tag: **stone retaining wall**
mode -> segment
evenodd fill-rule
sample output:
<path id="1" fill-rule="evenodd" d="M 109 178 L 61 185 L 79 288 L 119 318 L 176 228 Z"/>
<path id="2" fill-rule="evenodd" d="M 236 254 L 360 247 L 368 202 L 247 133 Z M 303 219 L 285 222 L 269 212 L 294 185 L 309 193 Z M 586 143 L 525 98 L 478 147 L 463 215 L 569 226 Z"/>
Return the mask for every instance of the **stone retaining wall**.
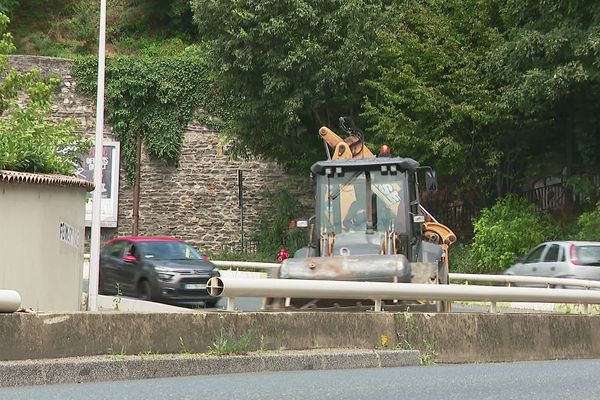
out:
<path id="1" fill-rule="evenodd" d="M 181 158 L 177 166 L 168 165 L 164 162 L 150 159 L 146 154 L 142 161 L 140 212 L 140 235 L 177 236 L 205 250 L 219 251 L 222 244 L 239 241 L 241 233 L 237 183 L 237 171 L 242 170 L 244 175 L 245 233 L 247 238 L 256 230 L 257 214 L 265 207 L 264 192 L 287 187 L 308 206 L 312 200 L 308 178 L 308 170 L 306 177 L 290 176 L 276 163 L 259 160 L 234 160 L 225 153 L 218 140 L 218 133 L 209 127 L 191 123 L 184 133 Z M 81 95 L 76 90 L 76 83 L 70 72 L 72 60 L 35 56 L 12 56 L 11 65 L 22 71 L 39 68 L 44 75 L 52 75 L 61 78 L 61 83 L 54 100 L 53 118 L 73 118 L 78 122 L 80 131 L 92 137 L 95 130 L 95 100 Z M 103 240 L 119 235 L 128 235 L 131 231 L 131 223 L 133 190 L 121 167 L 118 224 L 116 229 L 103 229 Z M 105 138 L 112 139 L 111 127 L 105 125 Z"/>

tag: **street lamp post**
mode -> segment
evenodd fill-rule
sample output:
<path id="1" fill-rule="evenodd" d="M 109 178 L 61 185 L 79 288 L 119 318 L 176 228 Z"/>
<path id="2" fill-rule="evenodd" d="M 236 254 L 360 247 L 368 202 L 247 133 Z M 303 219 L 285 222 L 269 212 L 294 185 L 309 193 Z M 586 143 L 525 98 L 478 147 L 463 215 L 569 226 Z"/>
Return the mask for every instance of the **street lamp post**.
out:
<path id="1" fill-rule="evenodd" d="M 97 99 L 96 110 L 95 148 L 94 157 L 94 182 L 95 188 L 93 194 L 91 232 L 89 277 L 88 300 L 88 310 L 97 312 L 98 279 L 99 271 L 100 243 L 100 225 L 102 189 L 102 164 L 104 117 L 104 90 L 105 68 L 106 13 L 106 0 L 101 0 L 99 43 Z"/>

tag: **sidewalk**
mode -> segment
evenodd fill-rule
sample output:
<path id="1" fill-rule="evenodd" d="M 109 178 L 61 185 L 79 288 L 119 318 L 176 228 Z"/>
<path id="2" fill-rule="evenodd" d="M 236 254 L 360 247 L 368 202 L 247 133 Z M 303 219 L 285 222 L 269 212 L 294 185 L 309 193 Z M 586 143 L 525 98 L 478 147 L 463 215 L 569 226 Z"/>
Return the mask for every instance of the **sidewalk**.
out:
<path id="1" fill-rule="evenodd" d="M 272 371 L 317 370 L 415 366 L 420 364 L 420 356 L 418 351 L 390 350 L 332 349 L 323 350 L 258 352 L 245 355 L 213 356 L 202 354 L 141 354 L 137 356 L 126 356 L 118 354 L 104 356 L 20 361 L 0 361 L 0 387 L 7 387 L 54 384 L 67 384 L 108 381 L 159 378 L 183 376 L 228 374 L 237 373 Z"/>

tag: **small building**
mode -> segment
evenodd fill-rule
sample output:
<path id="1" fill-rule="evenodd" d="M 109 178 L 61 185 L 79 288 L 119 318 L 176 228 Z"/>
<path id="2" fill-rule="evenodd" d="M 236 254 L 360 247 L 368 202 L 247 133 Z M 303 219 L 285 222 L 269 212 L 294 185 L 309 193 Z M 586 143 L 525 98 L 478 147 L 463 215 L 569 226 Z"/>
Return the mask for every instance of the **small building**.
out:
<path id="1" fill-rule="evenodd" d="M 86 193 L 93 189 L 93 184 L 85 180 L 69 176 L 37 174 L 0 170 L 0 288 L 17 290 L 22 298 L 22 307 L 42 311 L 79 311 L 82 306 L 82 269 L 84 253 L 85 213 Z"/>

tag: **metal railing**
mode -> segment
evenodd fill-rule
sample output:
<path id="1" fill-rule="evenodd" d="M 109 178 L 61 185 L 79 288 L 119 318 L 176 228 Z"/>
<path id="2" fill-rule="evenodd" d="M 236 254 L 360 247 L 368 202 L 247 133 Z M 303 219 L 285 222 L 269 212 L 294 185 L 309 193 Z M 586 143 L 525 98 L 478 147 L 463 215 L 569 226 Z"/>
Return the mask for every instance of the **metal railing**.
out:
<path id="1" fill-rule="evenodd" d="M 13 290 L 8 290 L 0 289 L 0 313 L 12 313 L 18 310 L 21 306 L 21 296 L 17 291 Z"/>
<path id="2" fill-rule="evenodd" d="M 504 283 L 509 285 L 514 284 L 534 284 L 546 286 L 549 288 L 554 287 L 581 287 L 587 289 L 594 288 L 600 288 L 600 281 L 565 278 L 507 275 L 479 274 L 449 273 L 449 279 L 456 281 L 489 282 Z M 211 261 L 216 265 L 220 267 L 230 267 L 244 269 L 254 269 L 271 271 L 273 272 L 278 270 L 281 264 L 277 263 L 247 262 L 241 261 Z"/>
<path id="3" fill-rule="evenodd" d="M 244 269 L 252 269 L 265 270 L 270 271 L 279 269 L 281 264 L 277 263 L 254 262 L 236 261 L 225 261 L 211 260 L 212 263 L 219 267 L 230 267 Z"/>
<path id="4" fill-rule="evenodd" d="M 559 290 L 544 288 L 508 287 L 448 284 L 444 285 L 404 283 L 312 280 L 280 279 L 241 279 L 217 277 L 210 279 L 207 284 L 208 293 L 216 297 L 226 297 L 228 300 L 226 309 L 232 312 L 235 308 L 235 297 L 310 298 L 335 299 L 355 299 L 372 300 L 375 304 L 375 311 L 382 311 L 382 300 L 414 300 L 445 301 L 483 301 L 492 302 L 493 306 L 496 302 L 534 302 L 583 304 L 586 309 L 588 304 L 600 304 L 600 291 L 564 289 Z"/>
<path id="5" fill-rule="evenodd" d="M 454 280 L 480 282 L 489 282 L 504 283 L 509 285 L 514 284 L 536 284 L 545 286 L 549 288 L 554 287 L 573 287 L 571 286 L 581 287 L 586 289 L 595 288 L 593 289 L 600 288 L 600 281 L 565 278 L 542 277 L 532 276 L 505 275 L 479 274 L 449 273 L 449 280 Z"/>

